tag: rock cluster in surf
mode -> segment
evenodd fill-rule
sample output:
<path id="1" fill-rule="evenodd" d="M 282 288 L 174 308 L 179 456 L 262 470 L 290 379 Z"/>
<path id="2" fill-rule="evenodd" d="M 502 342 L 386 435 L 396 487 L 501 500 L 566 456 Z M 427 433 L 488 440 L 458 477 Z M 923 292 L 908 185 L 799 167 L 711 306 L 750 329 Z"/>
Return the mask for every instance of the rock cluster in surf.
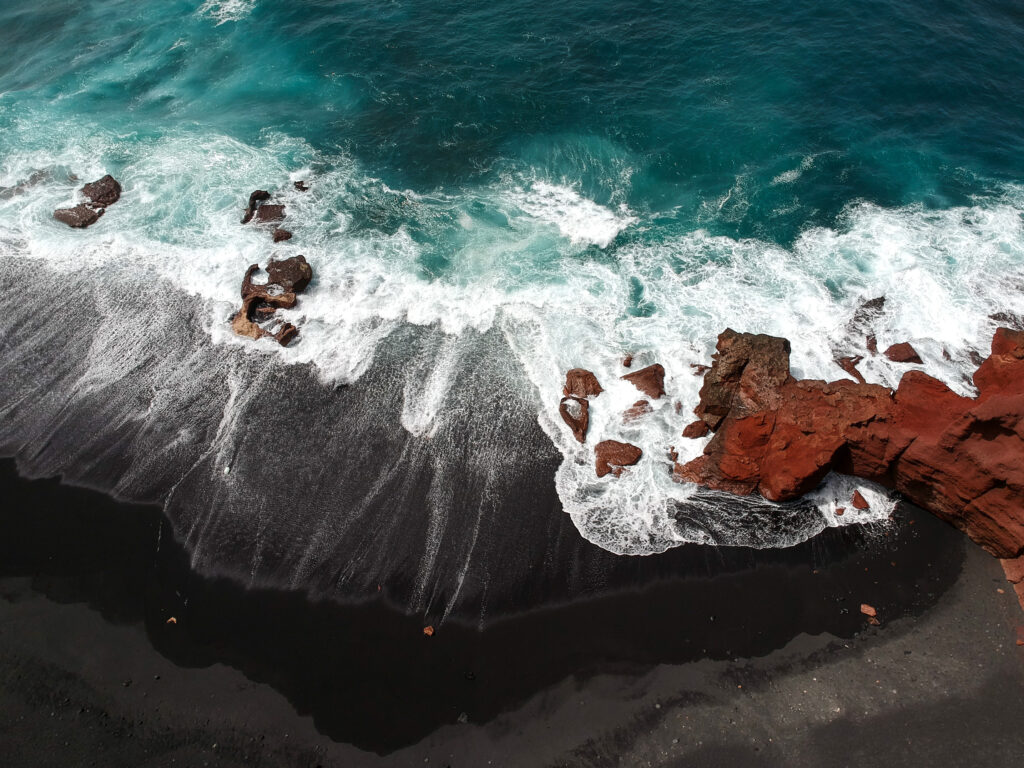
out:
<path id="1" fill-rule="evenodd" d="M 121 195 L 122 189 L 120 183 L 108 174 L 98 180 L 85 184 L 80 191 L 86 201 L 71 208 L 55 210 L 53 215 L 55 219 L 73 228 L 85 228 L 95 223 L 105 212 L 106 208 L 118 201 Z"/>
<path id="2" fill-rule="evenodd" d="M 673 467 L 676 478 L 738 494 L 758 492 L 770 501 L 793 500 L 813 489 L 833 470 L 879 483 L 959 527 L 990 552 L 1005 559 L 1020 556 L 1024 550 L 1024 333 L 1000 327 L 993 338 L 991 352 L 974 374 L 978 397 L 962 397 L 920 370 L 906 373 L 895 391 L 879 385 L 848 381 L 795 380 L 789 369 L 790 344 L 785 339 L 726 330 L 719 337 L 713 364 L 706 373 L 695 413 L 715 434 L 700 457 Z M 910 363 L 921 360 L 910 345 L 900 346 L 890 358 Z"/>
<path id="3" fill-rule="evenodd" d="M 295 306 L 298 294 L 305 290 L 312 278 L 312 269 L 302 254 L 281 260 L 271 259 L 267 266 L 267 283 L 255 283 L 252 278 L 259 270 L 259 264 L 250 265 L 243 278 L 241 289 L 242 307 L 231 319 L 232 328 L 237 335 L 253 339 L 271 337 L 286 347 L 298 334 L 298 329 L 291 323 L 281 321 L 276 315 L 277 309 L 289 309 Z M 285 218 L 285 204 L 267 203 L 272 197 L 267 190 L 255 190 L 250 195 L 241 222 L 244 226 L 254 219 L 258 223 L 275 225 L 272 234 L 275 243 L 291 239 L 292 233 L 275 224 Z M 302 180 L 293 184 L 298 191 L 307 192 L 309 188 Z"/>

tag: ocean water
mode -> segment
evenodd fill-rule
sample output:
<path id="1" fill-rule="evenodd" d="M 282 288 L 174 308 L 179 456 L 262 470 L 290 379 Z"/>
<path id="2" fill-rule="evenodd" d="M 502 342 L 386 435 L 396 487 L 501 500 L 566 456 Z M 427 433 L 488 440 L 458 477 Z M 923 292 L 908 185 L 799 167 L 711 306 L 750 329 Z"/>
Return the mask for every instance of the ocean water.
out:
<path id="1" fill-rule="evenodd" d="M 701 384 L 690 366 L 706 362 L 725 327 L 788 337 L 796 376 L 842 379 L 834 356 L 865 353 L 865 329 L 850 326 L 863 301 L 885 295 L 885 311 L 870 327 L 880 346 L 911 340 L 931 373 L 962 393 L 997 324 L 992 315 L 1024 318 L 1024 11 L 1006 0 L 686 3 L 509 0 L 504 3 L 223 0 L 100 0 L 72 5 L 54 0 L 7 0 L 0 8 L 0 269 L 5 286 L 3 444 L 31 470 L 54 472 L 128 496 L 171 499 L 201 471 L 210 516 L 227 514 L 243 539 L 305 506 L 337 531 L 378 525 L 346 511 L 380 504 L 398 519 L 421 513 L 389 496 L 387 470 L 369 469 L 364 488 L 313 501 L 299 491 L 273 513 L 264 482 L 238 471 L 246 451 L 264 473 L 286 460 L 308 468 L 347 428 L 303 409 L 286 427 L 309 436 L 309 455 L 259 453 L 241 426 L 269 370 L 309 369 L 325 390 L 368 387 L 385 357 L 395 387 L 386 405 L 363 402 L 362 424 L 394 416 L 410 447 L 394 457 L 396 467 L 422 454 L 449 484 L 472 474 L 472 499 L 430 486 L 416 590 L 423 602 L 454 516 L 487 503 L 530 451 L 508 451 L 517 438 L 502 426 L 482 449 L 451 426 L 507 401 L 559 454 L 553 480 L 561 508 L 584 538 L 616 554 L 650 554 L 688 542 L 786 547 L 829 527 L 884 520 L 892 506 L 880 489 L 864 487 L 871 511 L 834 517 L 858 482 L 834 476 L 806 505 L 728 504 L 669 478 L 667 452 L 696 456 L 704 442 L 681 439 Z M 228 324 L 246 266 L 298 252 L 312 263 L 316 280 L 287 317 L 300 327 L 300 340 L 287 348 L 233 337 Z M 275 557 L 251 554 L 252 577 L 273 561 L 278 580 L 296 585 L 340 555 L 321 528 L 291 522 Z M 566 368 L 592 369 L 608 391 L 593 402 L 587 446 L 576 444 L 556 413 Z M 74 202 L 80 184 L 109 172 L 122 182 L 125 195 L 94 227 L 75 232 L 52 219 L 52 210 Z M 620 414 L 642 395 L 621 379 L 624 355 L 666 366 L 668 394 L 646 418 L 625 426 Z M 273 247 L 265 233 L 238 225 L 245 198 L 255 188 L 272 189 L 287 205 L 292 241 Z M 635 442 L 646 458 L 620 479 L 594 477 L 591 446 L 607 437 Z M 90 436 L 64 427 L 100 397 L 115 469 L 81 448 Z M 197 514 L 181 524 L 189 546 L 215 560 L 229 549 Z M 868 380 L 894 385 L 906 368 L 869 355 L 860 367 Z M 357 467 L 310 469 L 303 488 Z M 458 593 L 468 573 L 457 557 L 448 565 Z M 481 517 L 459 534 L 476 546 Z"/>

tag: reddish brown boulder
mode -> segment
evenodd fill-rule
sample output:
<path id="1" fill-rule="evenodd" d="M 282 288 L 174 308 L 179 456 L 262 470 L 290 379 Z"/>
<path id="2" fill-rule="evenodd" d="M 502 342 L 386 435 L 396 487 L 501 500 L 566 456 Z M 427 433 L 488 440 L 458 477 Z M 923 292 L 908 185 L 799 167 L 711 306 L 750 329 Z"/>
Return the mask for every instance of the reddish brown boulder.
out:
<path id="1" fill-rule="evenodd" d="M 851 504 L 855 509 L 861 510 L 865 510 L 869 509 L 869 504 L 860 492 L 859 490 L 855 490 L 852 497 Z"/>
<path id="2" fill-rule="evenodd" d="M 55 219 L 73 228 L 85 228 L 95 223 L 103 213 L 102 209 L 97 211 L 84 204 L 80 204 L 72 208 L 55 210 L 53 215 Z"/>
<path id="3" fill-rule="evenodd" d="M 622 360 L 622 365 L 627 368 L 631 367 L 633 360 L 633 355 L 628 355 Z"/>
<path id="4" fill-rule="evenodd" d="M 1012 584 L 1019 584 L 1024 583 L 1024 556 L 1010 559 L 1004 559 L 1001 561 L 1007 580 Z"/>
<path id="5" fill-rule="evenodd" d="M 663 386 L 665 372 L 663 366 L 659 364 L 655 364 L 623 376 L 621 378 L 630 382 L 639 390 L 653 399 L 657 399 L 666 393 Z"/>
<path id="6" fill-rule="evenodd" d="M 595 454 L 596 458 L 595 465 L 597 477 L 602 477 L 610 473 L 617 477 L 621 475 L 624 467 L 635 465 L 642 456 L 642 450 L 634 445 L 613 440 L 605 440 L 595 445 Z"/>
<path id="7" fill-rule="evenodd" d="M 604 391 L 593 373 L 584 369 L 570 369 L 566 375 L 566 380 L 563 390 L 563 395 L 584 398 L 598 395 Z"/>
<path id="8" fill-rule="evenodd" d="M 696 420 L 683 429 L 682 435 L 684 438 L 695 439 L 699 439 L 704 437 L 711 431 L 707 424 L 707 423 L 702 420 Z"/>
<path id="9" fill-rule="evenodd" d="M 841 507 L 837 508 L 836 507 L 835 514 L 837 516 L 843 516 L 845 512 L 845 508 Z"/>
<path id="10" fill-rule="evenodd" d="M 837 358 L 835 361 L 842 369 L 850 375 L 858 382 L 862 384 L 867 382 L 856 366 L 864 357 L 857 355 Z"/>
<path id="11" fill-rule="evenodd" d="M 589 400 L 573 396 L 567 396 L 562 398 L 559 405 L 559 412 L 563 420 L 569 426 L 578 442 L 584 443 L 589 424 Z"/>
<path id="12" fill-rule="evenodd" d="M 653 408 L 647 400 L 639 400 L 633 404 L 630 408 L 625 411 L 623 415 L 623 423 L 629 423 L 653 411 Z"/>
<path id="13" fill-rule="evenodd" d="M 290 231 L 278 227 L 273 230 L 273 242 L 277 243 L 291 239 L 293 235 Z"/>
<path id="14" fill-rule="evenodd" d="M 890 360 L 897 363 L 906 364 L 920 364 L 923 362 L 911 344 L 907 342 L 903 342 L 892 345 L 884 351 L 884 355 Z"/>
<path id="15" fill-rule="evenodd" d="M 285 217 L 285 206 L 281 204 L 262 204 L 257 208 L 255 216 L 257 222 L 264 223 L 282 221 Z"/>
<path id="16" fill-rule="evenodd" d="M 695 410 L 696 415 L 707 423 L 712 430 L 716 430 L 727 415 L 739 417 L 778 405 L 778 389 L 790 379 L 789 370 L 790 345 L 787 340 L 766 335 L 740 334 L 728 328 L 719 336 L 713 364 L 705 374 L 699 404 Z"/>
<path id="17" fill-rule="evenodd" d="M 272 260 L 267 265 L 268 283 L 280 286 L 284 291 L 299 293 L 305 290 L 312 278 L 312 270 L 304 256 L 299 255 L 283 260 Z"/>
<path id="18" fill-rule="evenodd" d="M 108 174 L 97 181 L 85 184 L 81 191 L 88 201 L 90 206 L 96 208 L 106 208 L 118 201 L 121 195 L 122 189 L 118 181 Z"/>
<path id="19" fill-rule="evenodd" d="M 248 223 L 253 217 L 260 203 L 270 198 L 270 193 L 265 190 L 256 190 L 250 194 L 247 206 L 241 221 L 242 225 Z"/>
<path id="20" fill-rule="evenodd" d="M 788 350 L 779 339 L 772 346 L 754 336 L 727 331 L 701 391 L 701 401 L 696 410 L 717 431 L 700 458 L 673 468 L 677 478 L 736 493 L 759 492 L 769 500 L 789 501 L 814 488 L 830 470 L 866 478 L 900 492 L 905 498 L 963 529 L 972 539 L 1002 558 L 1024 554 L 1024 352 L 1024 333 L 1001 329 L 993 340 L 992 353 L 975 374 L 980 396 L 974 399 L 957 395 L 942 383 L 916 370 L 906 373 L 895 392 L 881 386 L 851 382 L 795 381 L 788 375 Z M 775 354 L 751 353 L 755 343 Z"/>

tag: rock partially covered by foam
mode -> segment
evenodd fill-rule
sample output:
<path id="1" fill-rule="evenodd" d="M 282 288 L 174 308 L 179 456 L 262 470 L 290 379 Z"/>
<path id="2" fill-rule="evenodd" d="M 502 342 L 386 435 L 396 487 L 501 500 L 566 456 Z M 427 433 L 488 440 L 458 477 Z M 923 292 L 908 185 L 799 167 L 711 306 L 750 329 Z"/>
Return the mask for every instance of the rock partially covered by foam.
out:
<path id="1" fill-rule="evenodd" d="M 620 477 L 624 467 L 635 465 L 642 456 L 642 450 L 634 445 L 613 440 L 605 440 L 595 445 L 595 453 L 596 459 L 595 463 L 596 473 L 599 478 L 611 473 L 614 477 Z"/>
<path id="2" fill-rule="evenodd" d="M 579 443 L 584 443 L 589 424 L 589 401 L 583 398 L 571 396 L 562 397 L 559 406 L 559 412 L 562 418 L 572 431 L 575 438 Z"/>
<path id="3" fill-rule="evenodd" d="M 586 398 L 592 396 L 597 396 L 604 391 L 593 373 L 584 369 L 576 368 L 568 371 L 566 375 L 566 380 L 563 390 L 563 396 L 573 396 L 581 398 Z"/>
<path id="4" fill-rule="evenodd" d="M 295 306 L 298 294 L 306 288 L 312 278 L 312 269 L 303 256 L 299 255 L 288 259 L 270 262 L 267 266 L 268 281 L 264 284 L 256 284 L 252 279 L 260 267 L 256 264 L 251 265 L 244 275 L 241 288 L 242 308 L 231 318 L 232 328 L 237 335 L 254 339 L 272 337 L 285 347 L 299 334 L 294 324 L 275 322 L 276 309 L 288 309 Z"/>
<path id="5" fill-rule="evenodd" d="M 665 370 L 661 364 L 654 364 L 621 377 L 631 383 L 639 390 L 653 399 L 657 399 L 665 394 L 664 385 Z"/>
<path id="6" fill-rule="evenodd" d="M 120 199 L 122 188 L 118 181 L 108 174 L 96 181 L 85 184 L 80 191 L 82 195 L 86 198 L 85 202 L 68 209 L 57 209 L 54 213 L 54 218 L 74 228 L 85 228 L 95 223 L 104 213 L 105 209 Z"/>
<path id="7" fill-rule="evenodd" d="M 697 412 L 717 418 L 716 433 L 699 458 L 673 468 L 676 478 L 739 494 L 758 492 L 769 500 L 790 501 L 815 488 L 830 470 L 858 476 L 892 489 L 965 531 L 975 541 L 999 557 L 1015 557 L 1024 552 L 1024 369 L 1024 333 L 999 328 L 993 340 L 992 353 L 974 376 L 980 392 L 978 398 L 961 397 L 937 380 L 917 370 L 906 374 L 895 392 L 881 386 L 844 381 L 794 380 L 789 374 L 787 341 L 727 331 L 719 338 L 719 352 L 706 378 Z"/>

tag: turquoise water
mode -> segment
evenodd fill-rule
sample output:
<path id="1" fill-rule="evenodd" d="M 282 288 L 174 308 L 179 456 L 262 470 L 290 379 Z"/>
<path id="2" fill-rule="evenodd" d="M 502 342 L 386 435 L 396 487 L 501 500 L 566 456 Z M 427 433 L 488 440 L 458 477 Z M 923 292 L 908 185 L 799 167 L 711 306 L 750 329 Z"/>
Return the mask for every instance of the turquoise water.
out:
<path id="1" fill-rule="evenodd" d="M 874 330 L 881 345 L 910 339 L 926 359 L 925 369 L 965 392 L 972 354 L 985 349 L 996 311 L 1024 315 L 1024 99 L 1024 12 L 1011 2 L 535 2 L 321 2 L 99 0 L 87 3 L 7 0 L 0 13 L 0 188 L 38 181 L 0 199 L 1 258 L 41 258 L 53 269 L 165 279 L 206 302 L 209 342 L 240 345 L 225 328 L 245 266 L 271 255 L 266 236 L 236 224 L 244 199 L 256 187 L 281 191 L 296 238 L 276 252 L 307 254 L 318 280 L 292 318 L 301 326 L 301 342 L 284 351 L 256 345 L 288 363 L 313 362 L 326 382 L 358 382 L 379 343 L 401 323 L 440 324 L 451 340 L 406 395 L 403 427 L 426 435 L 449 404 L 462 334 L 499 328 L 527 373 L 541 424 L 566 459 L 556 481 L 564 504 L 585 536 L 615 551 L 648 552 L 682 541 L 664 510 L 691 491 L 670 482 L 661 466 L 637 470 L 629 481 L 594 483 L 586 454 L 567 436 L 556 411 L 563 370 L 580 364 L 613 381 L 624 353 L 665 364 L 679 415 L 665 402 L 646 424 L 625 435 L 618 415 L 637 395 L 618 383 L 594 415 L 593 438 L 629 438 L 659 457 L 676 444 L 699 387 L 688 366 L 706 361 L 718 332 L 728 326 L 791 337 L 797 374 L 840 378 L 834 355 L 866 353 L 847 325 L 862 300 L 885 294 L 888 312 Z M 53 208 L 74 201 L 79 182 L 109 172 L 123 181 L 126 195 L 93 229 L 73 233 L 52 220 Z M 893 384 L 902 371 L 871 358 L 862 366 L 871 379 Z M 290 189 L 296 178 L 310 181 L 307 196 Z"/>

